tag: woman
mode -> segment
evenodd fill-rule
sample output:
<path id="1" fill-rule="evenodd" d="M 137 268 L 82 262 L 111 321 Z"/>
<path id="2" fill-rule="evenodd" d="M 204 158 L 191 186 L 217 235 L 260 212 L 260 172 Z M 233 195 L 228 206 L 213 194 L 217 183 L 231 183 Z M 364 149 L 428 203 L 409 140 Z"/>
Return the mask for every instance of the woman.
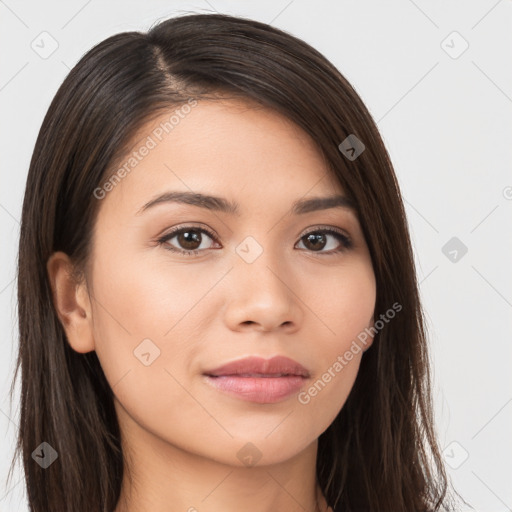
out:
<path id="1" fill-rule="evenodd" d="M 225 15 L 189 15 L 163 21 L 147 33 L 131 32 L 114 35 L 90 50 L 70 72 L 51 104 L 40 131 L 29 170 L 22 214 L 18 278 L 22 410 L 17 450 L 23 456 L 29 503 L 32 511 L 210 511 L 238 509 L 254 511 L 449 511 L 451 496 L 433 424 L 427 344 L 407 224 L 394 170 L 373 119 L 351 85 L 322 55 L 301 40 L 263 23 Z"/>

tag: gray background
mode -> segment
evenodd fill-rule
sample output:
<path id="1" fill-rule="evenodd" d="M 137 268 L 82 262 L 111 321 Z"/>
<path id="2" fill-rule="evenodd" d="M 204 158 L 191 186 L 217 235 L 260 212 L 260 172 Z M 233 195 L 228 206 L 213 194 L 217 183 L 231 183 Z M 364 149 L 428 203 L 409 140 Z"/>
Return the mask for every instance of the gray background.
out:
<path id="1" fill-rule="evenodd" d="M 6 482 L 19 412 L 18 387 L 12 409 L 7 398 L 17 346 L 15 265 L 23 191 L 31 154 L 42 119 L 55 92 L 69 70 L 90 47 L 116 32 L 148 29 L 154 21 L 187 11 L 233 13 L 270 23 L 307 41 L 329 58 L 355 87 L 377 122 L 394 163 L 405 200 L 431 340 L 437 429 L 454 486 L 480 512 L 512 511 L 512 389 L 510 385 L 512 282 L 511 276 L 512 148 L 512 4 L 511 0 L 459 1 L 309 1 L 300 0 L 235 2 L 217 0 L 177 1 L 30 1 L 0 0 L 0 105 L 2 120 L 0 127 L 1 179 L 0 196 L 0 323 L 3 351 L 0 363 L 0 511 L 28 511 L 20 469 L 7 487 Z"/>

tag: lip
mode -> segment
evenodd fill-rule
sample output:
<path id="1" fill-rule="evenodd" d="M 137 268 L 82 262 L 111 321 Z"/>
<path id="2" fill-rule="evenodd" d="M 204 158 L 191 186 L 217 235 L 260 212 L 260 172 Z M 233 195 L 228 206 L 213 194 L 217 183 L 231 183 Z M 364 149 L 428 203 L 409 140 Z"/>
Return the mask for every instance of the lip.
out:
<path id="1" fill-rule="evenodd" d="M 231 362 L 212 370 L 206 371 L 202 374 L 206 377 L 206 382 L 220 391 L 236 396 L 240 399 L 257 403 L 275 403 L 281 401 L 298 392 L 310 375 L 308 370 L 294 360 L 284 356 L 276 356 L 268 360 L 260 357 L 250 357 Z"/>

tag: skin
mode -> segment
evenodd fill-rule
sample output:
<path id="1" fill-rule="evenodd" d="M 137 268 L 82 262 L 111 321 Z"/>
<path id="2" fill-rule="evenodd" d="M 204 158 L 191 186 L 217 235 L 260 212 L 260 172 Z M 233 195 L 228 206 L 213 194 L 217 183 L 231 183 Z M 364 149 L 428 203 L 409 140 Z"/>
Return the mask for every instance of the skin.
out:
<path id="1" fill-rule="evenodd" d="M 208 512 L 247 510 L 256 512 L 328 510 L 315 479 L 318 439 L 340 412 L 357 376 L 363 349 L 307 404 L 300 404 L 296 395 L 274 404 L 256 404 L 222 393 L 204 383 L 203 371 L 252 354 L 266 358 L 279 354 L 293 358 L 307 368 L 311 375 L 302 389 L 309 389 L 373 320 L 376 284 L 369 251 L 355 212 L 345 208 L 328 209 L 295 216 L 290 214 L 291 204 L 298 199 L 344 192 L 329 172 L 321 154 L 307 134 L 280 114 L 247 101 L 231 100 L 201 101 L 102 199 L 94 231 L 94 247 L 86 282 L 74 283 L 70 276 L 70 260 L 63 252 L 54 253 L 47 264 L 56 308 L 71 347 L 80 354 L 95 350 L 114 395 L 126 459 L 133 478 L 133 485 L 125 477 L 117 512 L 182 510 Z M 221 196 L 240 205 L 240 217 L 189 205 L 162 202 L 137 216 L 138 210 L 155 196 L 169 190 L 199 192 Z M 177 236 L 160 245 L 155 241 L 176 226 L 206 227 L 216 234 L 216 240 L 199 230 L 199 255 L 180 255 L 165 248 L 184 249 L 184 238 Z M 317 226 L 339 228 L 351 238 L 354 247 L 327 255 L 344 244 L 329 233 L 321 245 L 308 244 L 304 232 Z M 144 339 L 150 339 L 161 352 L 147 367 L 133 353 Z M 250 235 L 264 251 L 249 264 L 235 250 Z M 135 150 L 169 113 L 143 126 L 134 141 Z M 251 453 L 262 457 L 250 467 L 236 455 L 249 442 Z"/>

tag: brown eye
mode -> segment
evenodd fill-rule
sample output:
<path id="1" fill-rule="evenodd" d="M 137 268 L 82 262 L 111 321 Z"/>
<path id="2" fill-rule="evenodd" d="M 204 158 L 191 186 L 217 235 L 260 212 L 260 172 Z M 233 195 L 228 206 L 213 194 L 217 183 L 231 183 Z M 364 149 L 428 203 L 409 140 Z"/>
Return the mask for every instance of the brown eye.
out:
<path id="1" fill-rule="evenodd" d="M 217 242 L 215 235 L 206 228 L 193 227 L 178 227 L 162 237 L 158 240 L 167 250 L 189 256 L 198 254 L 214 247 L 210 246 L 202 247 L 203 243 L 207 243 L 207 239 Z M 349 237 L 340 231 L 331 228 L 329 229 L 318 229 L 307 233 L 300 239 L 305 249 L 311 252 L 326 255 L 333 255 L 352 248 L 353 244 Z M 338 243 L 331 241 L 332 239 L 337 240 Z M 169 242 L 174 239 L 177 239 L 172 243 Z"/>
<path id="2" fill-rule="evenodd" d="M 302 237 L 301 240 L 306 249 L 314 252 L 330 254 L 338 253 L 351 248 L 352 244 L 351 240 L 345 235 L 342 233 L 332 229 L 326 229 L 322 230 L 312 231 Z M 333 237 L 339 241 L 338 248 L 336 248 L 336 244 L 327 251 L 322 250 L 328 245 L 334 245 L 329 243 L 329 237 Z"/>
<path id="3" fill-rule="evenodd" d="M 157 241 L 161 244 L 165 244 L 166 249 L 176 252 L 188 255 L 197 254 L 212 247 L 201 247 L 201 246 L 205 240 L 205 234 L 207 239 L 215 240 L 214 234 L 204 228 L 192 227 L 184 227 L 175 229 Z M 168 242 L 173 239 L 177 239 L 174 244 Z"/>
<path id="4" fill-rule="evenodd" d="M 190 250 L 194 250 L 198 249 L 201 244 L 202 240 L 202 236 L 198 230 L 190 230 L 186 229 L 188 230 L 181 231 L 177 234 L 175 234 L 172 238 L 176 238 L 179 244 L 182 248 Z"/>

